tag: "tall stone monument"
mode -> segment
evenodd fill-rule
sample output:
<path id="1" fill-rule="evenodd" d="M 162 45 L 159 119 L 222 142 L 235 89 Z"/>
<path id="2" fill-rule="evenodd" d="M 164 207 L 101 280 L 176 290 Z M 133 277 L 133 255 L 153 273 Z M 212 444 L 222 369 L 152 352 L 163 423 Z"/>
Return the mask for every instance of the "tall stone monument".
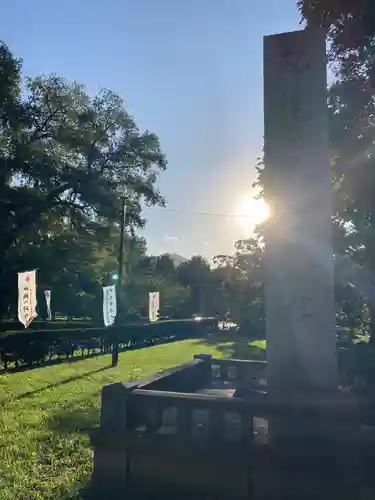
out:
<path id="1" fill-rule="evenodd" d="M 266 229 L 266 303 L 268 380 L 270 392 L 285 389 L 297 390 L 332 389 L 337 388 L 337 372 L 333 267 L 333 254 L 331 238 L 331 174 L 328 144 L 326 54 L 325 37 L 322 31 L 309 29 L 300 31 L 264 37 L 264 118 L 265 196 L 271 207 L 272 215 Z"/>

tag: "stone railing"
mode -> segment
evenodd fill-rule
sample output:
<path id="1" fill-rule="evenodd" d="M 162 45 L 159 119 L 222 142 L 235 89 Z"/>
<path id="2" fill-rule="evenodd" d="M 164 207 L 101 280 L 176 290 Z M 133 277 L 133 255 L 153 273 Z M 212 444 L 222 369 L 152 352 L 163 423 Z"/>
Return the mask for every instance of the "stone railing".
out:
<path id="1" fill-rule="evenodd" d="M 91 436 L 94 453 L 93 483 L 96 489 L 102 488 L 114 491 L 135 488 L 146 490 L 146 495 L 160 490 L 181 497 L 183 491 L 189 499 L 194 494 L 233 498 L 317 498 L 323 481 L 332 498 L 338 498 L 342 489 L 346 492 L 357 491 L 369 461 L 369 454 L 372 432 L 363 437 L 361 422 L 361 402 L 346 394 L 281 394 L 271 398 L 264 389 L 265 362 L 213 359 L 202 354 L 191 362 L 146 379 L 128 383 L 116 383 L 103 388 L 101 423 Z M 277 435 L 279 439 L 269 438 L 268 423 Z M 235 387 L 234 392 L 228 392 L 228 387 Z M 301 497 L 301 488 L 306 490 Z"/>
<path id="2" fill-rule="evenodd" d="M 211 377 L 214 379 L 218 379 L 223 381 L 244 382 L 248 383 L 252 382 L 258 385 L 266 385 L 266 361 L 250 360 L 228 359 L 215 359 L 207 355 L 198 355 L 194 358 L 204 360 L 209 364 L 211 371 Z"/>

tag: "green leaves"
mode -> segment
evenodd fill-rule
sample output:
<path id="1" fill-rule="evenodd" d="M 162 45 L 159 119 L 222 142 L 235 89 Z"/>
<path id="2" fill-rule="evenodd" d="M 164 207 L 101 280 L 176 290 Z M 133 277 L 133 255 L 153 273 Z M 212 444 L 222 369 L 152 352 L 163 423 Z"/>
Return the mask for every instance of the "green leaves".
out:
<path id="1" fill-rule="evenodd" d="M 310 26 L 322 26 L 327 32 L 330 42 L 330 59 L 340 79 L 348 79 L 354 75 L 367 77 L 372 87 L 375 88 L 375 9 L 373 0 L 348 0 L 344 1 L 330 0 L 298 0 L 297 5 L 301 13 L 302 19 Z"/>
<path id="2" fill-rule="evenodd" d="M 21 65 L 4 44 L 0 44 L 0 217 L 0 258 L 2 265 L 0 280 L 0 316 L 7 307 L 15 286 L 16 272 L 25 267 L 39 267 L 42 281 L 58 287 L 68 285 L 73 298 L 81 291 L 94 292 L 102 276 L 116 267 L 121 196 L 118 186 L 129 183 L 133 185 L 133 194 L 127 196 L 127 224 L 132 228 L 144 226 L 145 220 L 142 216 L 142 204 L 163 205 L 164 201 L 156 186 L 158 174 L 167 168 L 167 159 L 161 150 L 158 136 L 148 131 L 140 132 L 133 118 L 126 112 L 121 97 L 109 90 L 103 90 L 93 97 L 88 94 L 84 85 L 68 81 L 54 74 L 26 79 L 26 90 L 22 99 L 20 89 Z"/>

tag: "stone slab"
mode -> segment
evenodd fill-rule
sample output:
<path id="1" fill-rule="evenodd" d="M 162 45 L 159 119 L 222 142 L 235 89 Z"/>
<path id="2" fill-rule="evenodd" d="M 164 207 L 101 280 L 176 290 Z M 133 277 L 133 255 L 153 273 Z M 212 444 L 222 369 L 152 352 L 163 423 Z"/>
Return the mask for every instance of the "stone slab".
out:
<path id="1" fill-rule="evenodd" d="M 272 215 L 267 225 L 265 238 L 266 250 L 267 377 L 270 391 L 279 388 L 332 388 L 337 386 L 337 374 L 332 242 L 331 238 L 332 186 L 328 141 L 325 40 L 323 32 L 311 29 L 264 37 L 264 119 L 265 197 L 271 208 Z"/>

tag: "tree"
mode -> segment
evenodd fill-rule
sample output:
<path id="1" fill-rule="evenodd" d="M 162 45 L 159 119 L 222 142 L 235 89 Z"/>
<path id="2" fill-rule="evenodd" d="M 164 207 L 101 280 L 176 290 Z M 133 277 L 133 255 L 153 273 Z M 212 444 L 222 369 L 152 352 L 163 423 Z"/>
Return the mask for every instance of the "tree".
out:
<path id="1" fill-rule="evenodd" d="M 311 26 L 321 26 L 325 28 L 331 43 L 330 48 L 330 57 L 340 72 L 347 76 L 354 75 L 366 75 L 372 87 L 375 86 L 375 5 L 372 0 L 347 0 L 343 1 L 337 0 L 298 0 L 297 4 L 303 19 Z"/>
<path id="2" fill-rule="evenodd" d="M 200 256 L 193 256 L 187 261 L 180 264 L 177 269 L 178 280 L 184 287 L 189 287 L 191 291 L 190 300 L 190 314 L 194 314 L 203 315 L 207 314 L 207 302 L 211 272 L 210 266 L 206 259 Z"/>
<path id="3" fill-rule="evenodd" d="M 135 265 L 133 266 L 132 271 L 123 288 L 124 299 L 126 308 L 139 313 L 143 316 L 148 316 L 148 302 L 149 292 L 159 291 L 161 300 L 160 311 L 161 316 L 178 317 L 186 317 L 189 313 L 188 305 L 189 307 L 190 289 L 180 284 L 177 279 L 177 273 L 173 261 L 169 255 L 153 256 L 140 253 L 139 258 Z"/>
<path id="4" fill-rule="evenodd" d="M 215 271 L 222 274 L 222 284 L 221 288 L 227 310 L 229 309 L 233 320 L 239 325 L 244 333 L 249 336 L 261 338 L 265 338 L 265 310 L 264 287 L 264 253 L 263 248 L 260 243 L 260 236 L 256 232 L 253 237 L 236 242 L 235 247 L 236 250 L 233 256 L 217 256 L 214 260 L 219 265 Z"/>
<path id="5" fill-rule="evenodd" d="M 328 90 L 329 136 L 332 173 L 333 207 L 332 225 L 333 235 L 333 248 L 335 256 L 335 285 L 337 307 L 340 323 L 343 317 L 340 311 L 357 311 L 359 297 L 365 298 L 371 314 L 371 332 L 375 332 L 375 204 L 373 196 L 375 188 L 373 144 L 375 139 L 372 119 L 375 103 L 372 92 L 364 85 L 364 78 L 354 77 L 335 81 Z M 264 170 L 263 159 L 257 164 L 258 176 L 255 186 L 264 192 Z M 362 273 L 358 266 L 364 268 Z M 348 275 L 348 266 L 351 270 Z M 344 313 L 346 320 L 348 315 Z M 259 236 L 263 235 L 261 230 Z"/>
<path id="6" fill-rule="evenodd" d="M 355 284 L 355 296 L 365 298 L 370 314 L 370 334 L 375 335 L 375 205 L 373 194 L 375 188 L 374 159 L 375 124 L 373 119 L 375 110 L 375 91 L 370 70 L 371 50 L 365 57 L 359 47 L 361 42 L 358 38 L 356 51 L 350 50 L 338 54 L 337 59 L 339 65 L 336 73 L 337 79 L 329 89 L 328 97 L 331 158 L 333 173 L 334 227 L 334 247 L 337 258 L 347 255 L 350 259 L 350 266 L 354 273 L 351 285 Z M 358 310 L 358 302 L 353 295 L 353 288 L 341 280 L 342 265 L 336 265 L 336 291 L 341 290 L 337 298 L 350 296 L 350 301 L 340 301 L 344 309 Z M 352 66 L 352 59 L 356 57 L 356 66 Z M 367 39 L 365 35 L 362 40 L 365 44 Z"/>
<path id="7" fill-rule="evenodd" d="M 172 259 L 169 254 L 165 254 L 155 258 L 155 270 L 156 274 L 162 276 L 166 279 L 171 283 L 175 283 L 177 278 L 176 268 Z"/>
<path id="8" fill-rule="evenodd" d="M 365 297 L 371 313 L 372 332 L 375 333 L 375 235 L 374 228 L 375 204 L 373 200 L 373 193 L 375 189 L 374 164 L 374 113 L 375 109 L 374 80 L 375 3 L 364 0 L 349 0 L 344 2 L 335 0 L 318 0 L 314 1 L 300 0 L 297 3 L 302 15 L 308 26 L 323 26 L 326 30 L 330 41 L 329 60 L 336 79 L 328 91 L 329 123 L 334 206 L 333 219 L 333 241 L 335 257 L 336 296 L 339 311 L 358 310 L 357 299 L 361 296 Z M 257 186 L 263 190 L 264 184 L 263 163 L 261 159 L 258 165 L 258 177 Z M 352 280 L 348 282 L 348 267 L 352 272 Z"/>
<path id="9" fill-rule="evenodd" d="M 94 238 L 99 244 L 108 238 L 113 226 L 117 227 L 120 213 L 121 195 L 120 186 L 131 183 L 135 194 L 127 200 L 128 212 L 127 223 L 134 227 L 144 227 L 145 221 L 141 212 L 141 203 L 164 205 L 164 200 L 156 187 L 158 173 L 166 169 L 167 163 L 156 136 L 148 131 L 141 133 L 132 117 L 128 115 L 119 96 L 106 89 L 93 98 L 88 95 L 83 85 L 72 83 L 54 75 L 26 80 L 26 98 L 20 99 L 20 62 L 14 58 L 5 45 L 0 45 L 0 212 L 2 223 L 0 230 L 0 257 L 2 264 L 0 272 L 0 317 L 8 307 L 7 298 L 14 292 L 15 272 L 23 268 L 24 263 L 13 259 L 18 254 L 16 248 L 34 240 L 42 225 L 50 223 L 57 221 L 53 231 L 58 231 L 57 226 L 63 224 L 80 238 Z"/>

